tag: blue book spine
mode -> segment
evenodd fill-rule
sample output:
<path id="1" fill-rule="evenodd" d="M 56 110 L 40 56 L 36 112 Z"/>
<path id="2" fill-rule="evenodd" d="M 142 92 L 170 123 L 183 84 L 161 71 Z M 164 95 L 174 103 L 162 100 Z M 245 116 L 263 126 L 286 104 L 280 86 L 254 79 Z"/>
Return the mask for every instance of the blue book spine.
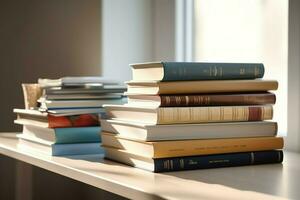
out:
<path id="1" fill-rule="evenodd" d="M 52 147 L 52 155 L 55 156 L 60 156 L 77 155 L 96 154 L 100 154 L 104 153 L 104 151 L 100 146 L 101 143 L 97 142 L 98 143 L 87 143 L 69 144 L 53 144 Z"/>
<path id="2" fill-rule="evenodd" d="M 162 81 L 177 81 L 200 80 L 218 80 L 239 79 L 249 79 L 262 78 L 264 74 L 264 65 L 261 63 L 207 63 L 185 62 L 162 62 L 163 67 L 164 71 L 164 76 Z"/>
<path id="3" fill-rule="evenodd" d="M 56 140 L 55 144 L 59 144 L 76 143 L 81 143 L 96 142 L 100 142 L 101 140 L 100 134 L 101 130 L 101 127 L 96 126 L 94 127 L 81 127 L 61 128 L 55 128 L 55 134 Z"/>
<path id="4" fill-rule="evenodd" d="M 283 152 L 280 150 L 270 150 L 272 151 L 250 152 L 241 153 L 225 154 L 212 155 L 202 156 L 194 156 L 186 157 L 168 158 L 154 159 L 154 163 L 155 167 L 154 172 L 165 172 L 187 170 L 206 169 L 211 168 L 228 167 L 248 165 L 252 165 L 274 163 L 281 163 L 283 160 Z"/>

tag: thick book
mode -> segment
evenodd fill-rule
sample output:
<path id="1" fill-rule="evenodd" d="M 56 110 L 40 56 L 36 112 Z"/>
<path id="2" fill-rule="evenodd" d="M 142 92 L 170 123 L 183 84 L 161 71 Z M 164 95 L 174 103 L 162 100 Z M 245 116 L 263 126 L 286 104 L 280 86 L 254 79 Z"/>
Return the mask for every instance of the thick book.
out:
<path id="1" fill-rule="evenodd" d="M 283 149 L 283 137 L 266 137 L 244 138 L 213 139 L 184 140 L 176 141 L 155 141 L 149 142 L 139 141 L 121 137 L 115 134 L 106 132 L 102 132 L 101 134 L 102 142 L 103 147 L 109 147 L 126 150 L 130 153 L 150 158 L 163 158 L 185 156 L 202 155 L 215 154 L 230 153 L 239 152 L 260 151 L 278 149 Z"/>
<path id="2" fill-rule="evenodd" d="M 128 103 L 134 105 L 139 105 L 159 107 L 169 107 L 190 106 L 220 106 L 224 105 L 228 106 L 237 105 L 256 105 L 275 104 L 276 98 L 275 94 L 268 92 L 262 92 L 260 93 L 231 93 L 209 94 L 199 94 L 177 95 L 128 95 Z"/>
<path id="3" fill-rule="evenodd" d="M 142 169 L 154 172 L 167 172 L 187 170 L 208 169 L 212 168 L 229 167 L 264 164 L 279 163 L 283 162 L 283 152 L 280 150 L 260 151 L 246 152 L 237 153 L 221 154 L 213 155 L 193 156 L 155 159 L 147 158 L 133 154 L 128 153 L 125 151 L 119 149 L 109 148 L 105 148 L 105 157 L 108 159 Z"/>
<path id="4" fill-rule="evenodd" d="M 101 140 L 99 133 L 101 132 L 101 127 L 98 126 L 92 127 L 60 128 L 50 129 L 52 128 L 44 128 L 36 126 L 30 125 L 23 125 L 23 134 L 28 137 L 37 139 L 38 140 L 47 142 L 51 142 L 54 144 L 80 143 L 96 142 L 100 142 Z"/>
<path id="5" fill-rule="evenodd" d="M 130 65 L 132 69 L 133 75 L 133 80 L 148 80 L 171 81 L 176 81 L 199 80 L 212 80 L 245 79 L 249 79 L 262 78 L 264 74 L 264 65 L 261 63 L 219 63 L 197 62 L 151 62 L 149 63 L 139 63 Z"/>
<path id="6" fill-rule="evenodd" d="M 144 107 L 128 105 L 104 105 L 106 113 L 109 118 L 117 119 L 127 121 L 155 124 L 171 124 L 194 123 L 223 122 L 244 121 L 256 121 L 271 120 L 273 116 L 273 107 L 270 105 L 246 106 L 219 106 L 197 107 L 157 107 L 159 108 L 151 107 Z"/>
<path id="7" fill-rule="evenodd" d="M 275 136 L 277 133 L 277 123 L 268 121 L 252 122 L 217 123 L 191 124 L 158 125 L 148 124 L 133 122 L 127 122 L 119 120 L 107 120 L 103 119 L 101 122 L 101 127 L 102 131 L 107 132 L 116 133 L 121 137 L 135 140 L 146 141 L 153 141 L 176 140 L 204 139 L 236 138 L 253 137 L 262 137 Z"/>
<path id="8" fill-rule="evenodd" d="M 55 144 L 38 140 L 26 136 L 22 134 L 18 135 L 19 139 L 18 148 L 19 148 L 25 151 L 27 150 L 31 150 L 44 154 L 54 156 L 59 156 L 78 155 L 95 154 L 99 154 L 103 153 L 103 149 L 99 147 L 101 143 L 97 142 L 91 143 L 83 143 L 61 144 Z"/>
<path id="9" fill-rule="evenodd" d="M 277 90 L 278 86 L 278 82 L 274 80 L 212 80 L 210 81 L 184 81 L 180 82 L 176 81 L 167 82 L 151 81 L 132 81 L 126 82 L 128 89 L 125 95 L 140 94 L 148 95 L 167 94 L 186 94 L 207 93 L 211 93 L 240 92 L 263 92 L 271 90 Z"/>
<path id="10" fill-rule="evenodd" d="M 55 128 L 76 127 L 82 127 L 99 126 L 100 114 L 98 113 L 93 113 L 76 115 L 64 116 L 55 116 L 47 113 L 43 113 L 37 110 L 19 109 L 14 109 L 14 112 L 17 113 L 17 118 L 14 122 L 17 124 L 24 125 L 33 125 L 42 127 L 47 128 Z"/>

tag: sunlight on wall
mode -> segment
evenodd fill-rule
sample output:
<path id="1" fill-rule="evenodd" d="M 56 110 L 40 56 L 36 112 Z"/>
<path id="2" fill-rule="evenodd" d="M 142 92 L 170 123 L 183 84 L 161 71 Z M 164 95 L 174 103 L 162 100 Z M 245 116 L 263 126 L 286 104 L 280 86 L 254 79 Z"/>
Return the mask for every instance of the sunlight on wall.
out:
<path id="1" fill-rule="evenodd" d="M 274 121 L 278 122 L 280 135 L 286 135 L 287 127 L 287 73 L 288 17 L 288 0 L 195 0 L 195 61 L 228 62 L 260 62 L 264 63 L 266 71 L 264 79 L 275 79 L 279 81 L 279 88 L 276 92 L 277 101 L 274 107 Z"/>

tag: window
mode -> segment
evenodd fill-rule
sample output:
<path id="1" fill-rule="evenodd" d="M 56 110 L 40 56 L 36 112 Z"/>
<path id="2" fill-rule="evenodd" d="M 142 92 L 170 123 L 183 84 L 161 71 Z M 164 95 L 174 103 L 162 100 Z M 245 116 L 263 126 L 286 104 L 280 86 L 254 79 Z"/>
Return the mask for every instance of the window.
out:
<path id="1" fill-rule="evenodd" d="M 201 61 L 222 62 L 262 62 L 265 66 L 265 79 L 276 79 L 279 83 L 279 88 L 276 92 L 277 101 L 274 107 L 274 121 L 278 122 L 280 135 L 286 135 L 287 129 L 287 94 L 288 44 L 288 1 L 276 0 L 249 0 L 189 0 L 184 3 L 185 12 L 183 17 L 185 20 L 185 40 L 185 47 L 190 49 L 185 51 L 185 60 Z M 191 21 L 191 12 L 194 18 Z"/>

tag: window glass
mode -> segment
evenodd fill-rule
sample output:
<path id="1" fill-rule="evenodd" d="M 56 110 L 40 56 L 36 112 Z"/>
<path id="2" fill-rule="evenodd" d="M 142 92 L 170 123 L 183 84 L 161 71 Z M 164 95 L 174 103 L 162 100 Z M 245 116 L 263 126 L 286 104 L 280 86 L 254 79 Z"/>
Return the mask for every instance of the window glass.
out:
<path id="1" fill-rule="evenodd" d="M 285 135 L 287 128 L 287 71 L 288 19 L 288 1 L 282 0 L 194 0 L 195 23 L 194 30 L 194 60 L 199 61 L 224 62 L 262 62 L 265 66 L 265 79 L 275 79 L 279 81 L 279 88 L 276 92 L 277 101 L 274 107 L 274 121 L 277 121 L 279 125 L 279 134 Z"/>

